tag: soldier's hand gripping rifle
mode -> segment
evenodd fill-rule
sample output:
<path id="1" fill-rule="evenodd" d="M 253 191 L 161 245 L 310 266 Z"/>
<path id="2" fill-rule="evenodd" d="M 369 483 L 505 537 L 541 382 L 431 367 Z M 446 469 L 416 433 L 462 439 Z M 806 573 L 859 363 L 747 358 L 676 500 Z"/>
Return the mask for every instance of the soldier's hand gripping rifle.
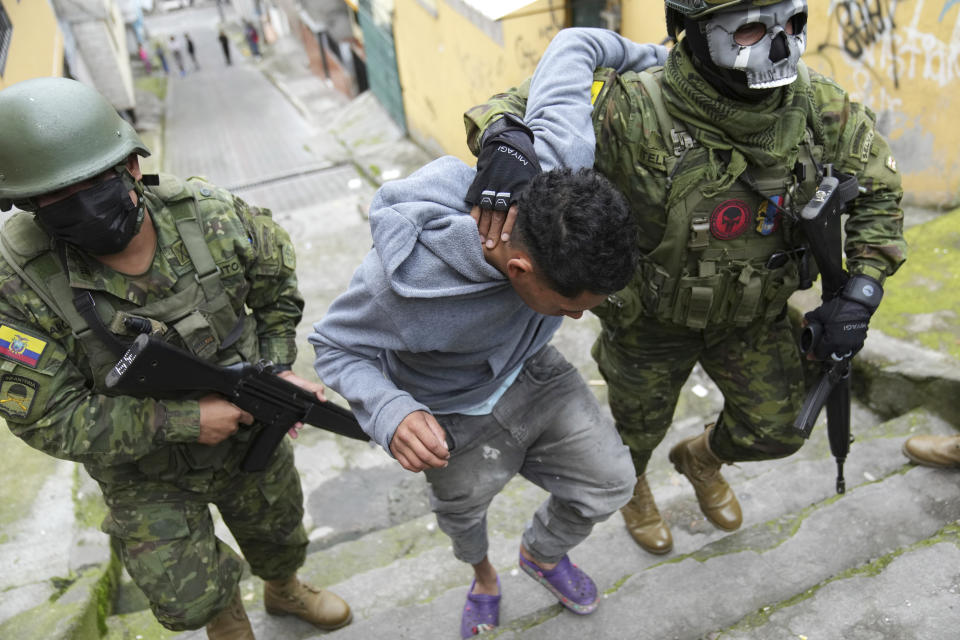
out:
<path id="1" fill-rule="evenodd" d="M 198 391 L 217 392 L 265 425 L 251 443 L 240 468 L 246 471 L 259 471 L 264 469 L 278 444 L 293 425 L 301 422 L 351 438 L 368 442 L 370 438 L 363 431 L 353 414 L 333 403 L 319 401 L 313 393 L 276 375 L 272 364 L 266 361 L 221 366 L 197 358 L 191 353 L 146 334 L 140 334 L 106 377 L 106 387 L 134 396 L 163 398 Z"/>
<path id="2" fill-rule="evenodd" d="M 883 292 L 879 282 L 866 275 L 850 276 L 842 267 L 842 243 L 840 229 L 840 215 L 848 202 L 858 196 L 857 178 L 843 174 L 832 175 L 831 166 L 827 164 L 825 174 L 814 197 L 803 210 L 798 222 L 808 241 L 809 249 L 820 271 L 823 304 L 816 310 L 805 315 L 808 322 L 801 335 L 800 348 L 804 354 L 810 353 L 822 362 L 822 374 L 807 397 L 793 425 L 804 437 L 808 437 L 824 404 L 827 408 L 828 437 L 831 451 L 837 462 L 836 492 L 845 493 L 843 466 L 851 444 L 850 423 L 850 360 L 862 346 L 869 319 L 879 303 Z"/>

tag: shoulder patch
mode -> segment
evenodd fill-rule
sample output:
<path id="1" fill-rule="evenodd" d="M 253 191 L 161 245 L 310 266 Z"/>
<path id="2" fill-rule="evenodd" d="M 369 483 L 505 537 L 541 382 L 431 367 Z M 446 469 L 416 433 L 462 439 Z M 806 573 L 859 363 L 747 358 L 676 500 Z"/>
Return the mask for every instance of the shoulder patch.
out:
<path id="1" fill-rule="evenodd" d="M 294 272 L 296 268 L 296 262 L 294 248 L 289 242 L 285 242 L 282 247 L 281 252 L 281 259 L 284 267 Z"/>
<path id="2" fill-rule="evenodd" d="M 873 129 L 869 129 L 866 134 L 862 143 L 861 144 L 859 158 L 862 163 L 865 163 L 869 160 L 870 152 L 875 135 L 875 131 Z"/>
<path id="3" fill-rule="evenodd" d="M 12 374 L 3 374 L 0 378 L 0 413 L 15 418 L 24 418 L 29 414 L 39 386 L 37 382 L 25 377 Z"/>
<path id="4" fill-rule="evenodd" d="M 0 357 L 35 369 L 44 351 L 47 347 L 47 341 L 5 324 L 0 324 Z"/>
<path id="5" fill-rule="evenodd" d="M 595 104 L 596 100 L 604 86 L 605 82 L 596 80 L 592 83 L 591 90 L 591 105 Z"/>
<path id="6" fill-rule="evenodd" d="M 854 135 L 850 148 L 850 156 L 859 159 L 862 163 L 866 163 L 869 159 L 870 150 L 875 136 L 874 130 L 868 126 L 866 122 L 861 122 Z"/>

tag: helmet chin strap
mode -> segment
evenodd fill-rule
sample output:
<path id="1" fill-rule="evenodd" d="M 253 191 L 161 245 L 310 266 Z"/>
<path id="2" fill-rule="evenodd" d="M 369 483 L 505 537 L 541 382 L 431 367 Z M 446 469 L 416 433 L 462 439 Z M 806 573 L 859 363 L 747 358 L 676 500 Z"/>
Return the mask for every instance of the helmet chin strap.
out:
<path id="1" fill-rule="evenodd" d="M 748 86 L 746 73 L 739 70 L 721 68 L 712 61 L 707 41 L 700 29 L 700 23 L 688 17 L 684 17 L 684 36 L 681 40 L 680 46 L 686 45 L 695 65 L 708 83 L 722 95 L 729 98 L 745 102 L 760 102 L 771 94 L 777 88 L 763 89 L 753 89 Z"/>

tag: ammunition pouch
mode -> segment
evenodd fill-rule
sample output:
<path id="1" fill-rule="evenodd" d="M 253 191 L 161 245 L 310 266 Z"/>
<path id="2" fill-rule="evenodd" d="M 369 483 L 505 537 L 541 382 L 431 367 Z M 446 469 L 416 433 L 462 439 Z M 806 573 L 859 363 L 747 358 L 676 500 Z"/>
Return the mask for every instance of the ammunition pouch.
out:
<path id="1" fill-rule="evenodd" d="M 792 259 L 777 268 L 755 266 L 750 262 L 731 262 L 710 275 L 671 277 L 662 267 L 651 262 L 642 263 L 639 277 L 633 281 L 628 289 L 615 295 L 623 302 L 618 320 L 626 325 L 640 315 L 696 329 L 702 329 L 709 325 L 727 325 L 746 326 L 758 318 L 774 319 L 781 313 L 790 295 L 797 290 L 799 283 L 798 261 Z M 640 301 L 639 313 L 634 312 L 631 304 L 634 299 Z"/>

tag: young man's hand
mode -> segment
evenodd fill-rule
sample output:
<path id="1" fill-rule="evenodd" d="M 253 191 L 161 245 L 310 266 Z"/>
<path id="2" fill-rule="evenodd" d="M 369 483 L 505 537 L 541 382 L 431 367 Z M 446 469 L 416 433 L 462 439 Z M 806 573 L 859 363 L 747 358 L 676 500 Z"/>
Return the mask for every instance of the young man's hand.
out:
<path id="1" fill-rule="evenodd" d="M 278 372 L 277 376 L 314 393 L 319 401 L 323 402 L 326 401 L 323 384 L 307 380 L 295 374 L 289 370 Z M 303 426 L 303 422 L 297 422 L 287 431 L 291 438 L 297 438 Z"/>
<path id="2" fill-rule="evenodd" d="M 407 415 L 399 425 L 390 443 L 390 451 L 404 469 L 414 472 L 418 472 L 428 468 L 441 468 L 446 466 L 450 455 L 446 441 L 444 430 L 430 413 L 423 411 L 416 411 Z"/>
<path id="3" fill-rule="evenodd" d="M 486 248 L 493 249 L 501 241 L 508 241 L 517 217 L 517 205 L 513 203 L 506 212 L 487 209 L 481 209 L 479 205 L 472 207 L 470 215 L 477 222 L 479 233 Z"/>
<path id="4" fill-rule="evenodd" d="M 483 135 L 476 167 L 476 175 L 465 196 L 465 201 L 472 206 L 471 214 L 478 223 L 478 230 L 486 249 L 494 249 L 499 242 L 508 240 L 516 218 L 516 204 L 520 194 L 532 178 L 542 171 L 534 145 L 534 134 L 519 118 L 509 113 L 491 123 Z"/>

